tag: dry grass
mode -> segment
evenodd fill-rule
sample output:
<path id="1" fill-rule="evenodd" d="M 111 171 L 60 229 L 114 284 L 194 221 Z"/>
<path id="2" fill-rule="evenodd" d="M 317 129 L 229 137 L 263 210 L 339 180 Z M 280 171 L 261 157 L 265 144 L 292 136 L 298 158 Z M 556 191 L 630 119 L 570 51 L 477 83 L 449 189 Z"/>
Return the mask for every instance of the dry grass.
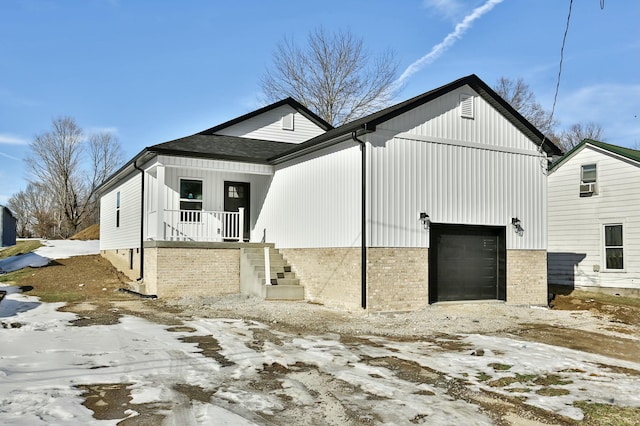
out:
<path id="1" fill-rule="evenodd" d="M 95 224 L 88 227 L 77 233 L 69 238 L 72 240 L 98 240 L 100 237 L 100 229 L 99 224 Z"/>
<path id="2" fill-rule="evenodd" d="M 584 300 L 593 300 L 614 305 L 623 305 L 635 307 L 640 307 L 640 298 L 634 297 L 619 296 L 602 293 L 588 292 L 579 290 L 575 290 L 570 294 L 574 297 Z"/>
<path id="3" fill-rule="evenodd" d="M 25 254 L 30 252 L 42 246 L 41 242 L 38 240 L 22 240 L 17 242 L 17 244 L 0 250 L 0 259 L 2 259 L 17 255 Z"/>
<path id="4" fill-rule="evenodd" d="M 30 274 L 20 277 L 18 285 L 33 287 L 29 294 L 40 298 L 45 302 L 67 302 L 88 301 L 97 302 L 102 301 L 106 302 L 114 298 L 119 298 L 117 290 L 123 287 L 127 287 L 128 280 L 121 274 L 105 259 L 98 255 L 89 255 L 55 260 L 45 267 L 30 270 Z"/>

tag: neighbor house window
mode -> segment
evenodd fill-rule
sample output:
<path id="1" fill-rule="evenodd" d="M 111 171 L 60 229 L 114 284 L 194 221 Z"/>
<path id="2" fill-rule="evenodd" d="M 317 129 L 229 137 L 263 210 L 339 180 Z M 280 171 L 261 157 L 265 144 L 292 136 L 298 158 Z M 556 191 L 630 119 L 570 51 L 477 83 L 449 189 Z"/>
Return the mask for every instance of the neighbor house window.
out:
<path id="1" fill-rule="evenodd" d="M 596 164 L 586 164 L 581 166 L 580 194 L 581 197 L 593 195 L 597 193 L 597 169 Z"/>
<path id="2" fill-rule="evenodd" d="M 120 202 L 121 198 L 120 195 L 121 195 L 119 190 L 116 195 L 116 227 L 119 227 L 120 225 Z"/>
<path id="3" fill-rule="evenodd" d="M 184 222 L 199 222 L 201 219 L 201 212 L 203 205 L 203 184 L 201 180 L 189 179 L 180 179 L 180 220 Z"/>
<path id="4" fill-rule="evenodd" d="M 606 270 L 619 270 L 624 268 L 623 241 L 623 226 L 619 223 L 614 225 L 604 225 L 604 243 L 606 266 Z"/>
<path id="5" fill-rule="evenodd" d="M 596 164 L 588 164 L 582 165 L 581 172 L 581 183 L 584 184 L 592 183 L 596 183 L 597 179 L 597 169 Z"/>

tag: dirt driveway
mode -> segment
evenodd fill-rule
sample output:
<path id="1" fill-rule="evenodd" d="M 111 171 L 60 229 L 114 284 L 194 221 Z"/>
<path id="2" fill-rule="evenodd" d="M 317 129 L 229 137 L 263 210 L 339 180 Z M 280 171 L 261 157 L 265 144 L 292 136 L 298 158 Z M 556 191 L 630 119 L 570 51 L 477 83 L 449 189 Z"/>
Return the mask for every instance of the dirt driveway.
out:
<path id="1" fill-rule="evenodd" d="M 241 296 L 171 300 L 145 300 L 116 290 L 127 284 L 99 255 L 60 260 L 56 265 L 31 271 L 19 277 L 18 284 L 43 298 L 71 300 L 61 310 L 76 313 L 72 325 L 97 333 L 101 325 L 130 329 L 137 324 L 132 318 L 142 318 L 157 326 L 160 339 L 145 344 L 158 345 L 173 370 L 160 380 L 155 373 L 129 381 L 97 381 L 76 386 L 86 406 L 94 412 L 93 417 L 125 425 L 170 424 L 204 424 L 217 417 L 211 406 L 233 414 L 245 424 L 483 424 L 511 425 L 572 424 L 640 424 L 640 401 L 636 395 L 640 374 L 640 308 L 632 304 L 603 302 L 591 295 L 576 293 L 556 297 L 553 309 L 514 307 L 496 303 L 435 305 L 419 312 L 382 314 L 339 311 L 308 303 L 265 302 Z M 135 392 L 144 380 L 167 392 L 153 401 L 140 401 Z M 169 339 L 191 345 L 193 351 L 162 347 Z M 0 318 L 5 329 L 12 327 L 10 318 Z"/>

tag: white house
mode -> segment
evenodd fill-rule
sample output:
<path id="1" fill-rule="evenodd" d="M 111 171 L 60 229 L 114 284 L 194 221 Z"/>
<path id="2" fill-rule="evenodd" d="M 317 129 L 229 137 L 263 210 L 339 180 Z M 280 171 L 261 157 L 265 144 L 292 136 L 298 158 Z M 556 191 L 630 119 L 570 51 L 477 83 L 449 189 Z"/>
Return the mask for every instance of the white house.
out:
<path id="1" fill-rule="evenodd" d="M 561 151 L 474 74 L 337 128 L 333 128 L 294 100 L 287 99 L 192 136 L 146 148 L 101 186 L 101 250 L 113 263 L 143 279 L 142 291 L 159 295 L 255 292 L 268 296 L 276 287 L 297 286 L 305 299 L 334 306 L 380 311 L 417 309 L 430 303 L 457 300 L 499 300 L 517 304 L 547 304 L 547 221 L 546 212 L 548 159 Z M 279 257 L 261 256 L 264 246 L 279 252 Z M 246 284 L 258 273 L 258 285 Z"/>
<path id="2" fill-rule="evenodd" d="M 548 179 L 549 191 L 549 242 L 548 267 L 549 283 L 616 293 L 631 293 L 640 294 L 640 151 L 586 139 L 555 163 L 550 170 Z"/>

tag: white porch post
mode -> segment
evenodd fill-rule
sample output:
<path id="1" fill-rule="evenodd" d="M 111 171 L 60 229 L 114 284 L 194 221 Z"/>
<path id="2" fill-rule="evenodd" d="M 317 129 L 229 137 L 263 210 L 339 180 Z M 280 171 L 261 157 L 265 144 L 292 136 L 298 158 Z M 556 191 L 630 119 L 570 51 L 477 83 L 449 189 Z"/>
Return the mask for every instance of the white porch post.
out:
<path id="1" fill-rule="evenodd" d="M 155 231 L 156 240 L 165 240 L 165 208 L 166 210 L 165 201 L 165 166 L 159 163 L 156 169 L 157 173 L 157 185 L 156 204 L 155 209 L 157 213 L 156 222 L 156 233 Z"/>
<path id="2" fill-rule="evenodd" d="M 269 247 L 264 247 L 264 254 L 265 274 L 265 284 L 267 285 L 271 285 L 270 266 L 270 251 Z"/>
<path id="3" fill-rule="evenodd" d="M 243 238 L 244 232 L 244 212 L 245 208 L 241 207 L 238 208 L 239 214 L 239 222 L 238 220 L 239 230 L 238 241 L 243 243 L 244 239 L 244 236 Z"/>

